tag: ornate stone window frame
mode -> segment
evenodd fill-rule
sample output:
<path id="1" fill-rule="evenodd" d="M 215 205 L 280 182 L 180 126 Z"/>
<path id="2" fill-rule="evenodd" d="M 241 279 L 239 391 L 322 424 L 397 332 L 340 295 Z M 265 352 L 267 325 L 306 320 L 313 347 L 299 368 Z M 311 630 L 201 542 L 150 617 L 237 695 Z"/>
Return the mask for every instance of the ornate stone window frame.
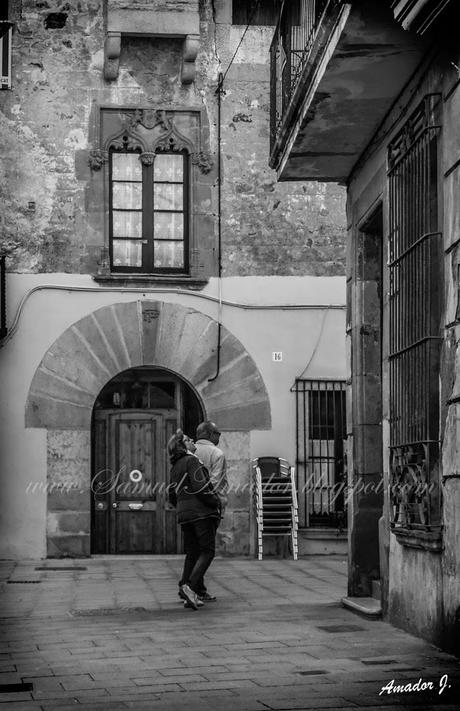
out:
<path id="1" fill-rule="evenodd" d="M 89 152 L 88 163 L 94 175 L 100 174 L 103 184 L 104 222 L 104 243 L 97 273 L 93 278 L 99 282 L 117 282 L 128 285 L 134 282 L 149 283 L 153 280 L 179 284 L 190 283 L 191 288 L 199 288 L 206 283 L 200 258 L 200 246 L 198 242 L 202 235 L 197 234 L 196 223 L 197 186 L 200 182 L 200 191 L 207 190 L 210 198 L 211 194 L 210 189 L 213 179 L 214 162 L 209 152 L 202 149 L 206 142 L 207 130 L 203 128 L 203 111 L 194 107 L 116 106 L 102 105 L 98 107 L 99 112 L 111 112 L 123 116 L 123 124 L 121 129 L 109 135 L 103 135 L 102 129 L 99 130 L 99 139 L 96 147 Z M 164 271 L 120 270 L 110 268 L 110 192 L 109 159 L 111 150 L 124 148 L 138 152 L 140 160 L 144 165 L 152 165 L 156 153 L 173 152 L 186 155 L 187 185 L 187 255 L 184 270 L 168 273 Z M 200 127 L 197 137 L 193 140 L 183 134 L 177 126 L 177 120 L 180 114 L 194 114 Z"/>

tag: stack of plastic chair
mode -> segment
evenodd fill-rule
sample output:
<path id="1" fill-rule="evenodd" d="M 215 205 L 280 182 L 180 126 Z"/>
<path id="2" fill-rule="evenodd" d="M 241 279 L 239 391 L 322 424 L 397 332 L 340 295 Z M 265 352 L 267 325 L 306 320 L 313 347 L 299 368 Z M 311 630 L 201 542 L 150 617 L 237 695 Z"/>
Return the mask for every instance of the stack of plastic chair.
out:
<path id="1" fill-rule="evenodd" d="M 297 540 L 298 522 L 298 507 L 295 480 L 295 470 L 286 460 L 274 457 L 260 457 L 252 461 L 254 474 L 253 485 L 254 502 L 256 514 L 258 541 L 258 559 L 262 561 L 263 553 L 263 538 L 269 536 L 280 536 L 289 537 L 291 541 L 291 549 L 294 560 L 298 559 L 298 544 Z"/>

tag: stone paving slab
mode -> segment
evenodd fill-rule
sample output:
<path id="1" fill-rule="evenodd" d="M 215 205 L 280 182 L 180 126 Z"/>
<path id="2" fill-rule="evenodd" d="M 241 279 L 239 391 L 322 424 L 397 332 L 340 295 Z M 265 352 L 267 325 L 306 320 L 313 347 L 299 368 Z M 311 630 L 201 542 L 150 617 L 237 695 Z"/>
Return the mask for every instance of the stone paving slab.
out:
<path id="1" fill-rule="evenodd" d="M 145 558 L 94 558 L 85 560 L 0 562 L 0 684 L 33 683 L 33 690 L 0 694 L 0 710 L 66 711 L 71 708 L 83 711 L 114 711 L 130 709 L 156 711 L 266 711 L 362 709 L 369 711 L 412 709 L 431 711 L 460 709 L 460 660 L 382 621 L 362 618 L 341 606 L 340 601 L 346 591 L 346 562 L 341 556 L 313 557 L 296 561 L 274 558 L 258 561 L 246 559 L 215 559 L 208 575 L 208 586 L 219 598 L 198 611 L 185 610 L 176 597 L 182 560 L 175 556 Z M 380 693 L 384 685 L 413 685 L 420 679 L 433 684 L 434 689 Z M 439 684 L 446 674 L 448 683 L 440 695 Z M 35 584 L 18 582 L 31 579 L 42 581 Z"/>

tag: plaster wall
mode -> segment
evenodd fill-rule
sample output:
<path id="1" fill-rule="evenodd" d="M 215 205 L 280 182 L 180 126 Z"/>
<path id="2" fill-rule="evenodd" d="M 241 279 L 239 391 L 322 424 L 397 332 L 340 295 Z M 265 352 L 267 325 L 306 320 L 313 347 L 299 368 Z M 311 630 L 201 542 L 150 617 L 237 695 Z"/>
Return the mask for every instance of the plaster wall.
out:
<path id="1" fill-rule="evenodd" d="M 0 557 L 38 557 L 46 555 L 45 538 L 60 525 L 66 525 L 66 536 L 80 536 L 89 514 L 89 501 L 86 494 L 75 503 L 76 517 L 63 520 L 57 505 L 46 513 L 47 484 L 58 482 L 69 473 L 89 482 L 89 448 L 88 431 L 58 432 L 25 428 L 24 414 L 31 381 L 45 353 L 67 328 L 83 317 L 102 307 L 115 303 L 130 303 L 147 298 L 190 307 L 212 318 L 217 317 L 217 303 L 194 293 L 130 292 L 122 289 L 103 291 L 86 275 L 65 275 L 9 274 L 8 278 L 9 300 L 9 323 L 14 322 L 20 300 L 29 293 L 12 336 L 0 351 L 0 380 L 6 406 L 1 409 L 2 495 L 9 505 L 3 510 Z M 239 339 L 254 361 L 264 381 L 271 407 L 271 429 L 247 432 L 223 432 L 222 444 L 229 453 L 231 477 L 248 482 L 252 457 L 273 454 L 295 462 L 295 395 L 289 391 L 295 378 L 303 372 L 308 361 L 316 368 L 320 362 L 323 376 L 340 379 L 345 377 L 344 330 L 345 309 L 325 309 L 323 303 L 344 304 L 344 277 L 257 277 L 223 279 L 222 292 L 225 301 L 259 307 L 254 309 L 223 306 L 223 326 Z M 251 540 L 248 500 L 234 501 L 236 515 L 227 527 L 227 537 L 237 537 L 238 531 L 245 531 L 238 544 L 240 552 L 249 552 Z M 211 280 L 202 295 L 218 298 L 217 280 Z M 282 308 L 294 304 L 307 304 L 318 308 L 288 310 Z M 41 289 L 30 293 L 31 289 L 49 284 L 60 285 L 64 290 Z M 272 360 L 272 351 L 283 351 L 283 360 L 277 363 Z M 224 535 L 221 545 L 230 552 L 231 547 Z M 68 451 L 67 459 L 57 452 Z"/>

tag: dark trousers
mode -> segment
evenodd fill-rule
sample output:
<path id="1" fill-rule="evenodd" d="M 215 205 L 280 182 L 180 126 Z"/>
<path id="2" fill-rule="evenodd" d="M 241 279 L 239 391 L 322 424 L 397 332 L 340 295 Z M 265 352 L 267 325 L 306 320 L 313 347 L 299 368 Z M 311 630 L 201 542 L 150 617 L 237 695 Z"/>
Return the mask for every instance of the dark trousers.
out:
<path id="1" fill-rule="evenodd" d="M 185 556 L 183 571 L 181 580 L 179 586 L 186 583 L 198 594 L 202 594 L 206 592 L 206 588 L 204 582 L 204 576 L 215 555 L 215 542 L 217 529 L 219 521 L 216 517 L 210 517 L 181 525 L 183 531 Z"/>

